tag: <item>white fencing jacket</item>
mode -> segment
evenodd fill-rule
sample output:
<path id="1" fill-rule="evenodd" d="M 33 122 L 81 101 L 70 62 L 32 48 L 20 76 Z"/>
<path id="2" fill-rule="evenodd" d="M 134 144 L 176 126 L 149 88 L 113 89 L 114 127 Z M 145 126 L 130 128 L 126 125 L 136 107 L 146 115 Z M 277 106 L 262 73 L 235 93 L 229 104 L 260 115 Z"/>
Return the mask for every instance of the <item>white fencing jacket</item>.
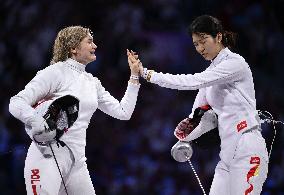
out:
<path id="1" fill-rule="evenodd" d="M 54 98 L 66 95 L 73 95 L 79 99 L 79 111 L 77 120 L 73 125 L 60 139 L 66 143 L 72 151 L 76 160 L 85 158 L 86 134 L 86 130 L 93 114 L 97 108 L 109 115 L 115 118 L 123 120 L 129 120 L 134 110 L 140 85 L 134 84 L 128 82 L 128 86 L 123 98 L 120 102 L 107 92 L 98 79 L 85 71 L 85 65 L 81 64 L 73 59 L 67 59 L 66 61 L 53 64 L 38 72 L 36 76 L 26 85 L 25 89 L 21 91 L 10 99 L 9 110 L 11 114 L 29 126 L 29 121 L 35 116 L 35 110 L 31 107 L 40 101 L 46 99 Z"/>
<path id="2" fill-rule="evenodd" d="M 173 75 L 153 72 L 150 82 L 168 88 L 182 90 L 194 90 L 199 89 L 198 93 L 193 106 L 192 113 L 197 107 L 209 104 L 218 116 L 218 123 L 219 133 L 221 140 L 221 148 L 220 157 L 225 163 L 229 164 L 233 157 L 235 152 L 237 143 L 241 134 L 249 129 L 260 125 L 256 107 L 255 92 L 252 74 L 250 69 L 244 58 L 237 54 L 232 52 L 227 47 L 219 52 L 215 59 L 211 62 L 210 66 L 204 71 L 193 75 L 189 74 Z"/>

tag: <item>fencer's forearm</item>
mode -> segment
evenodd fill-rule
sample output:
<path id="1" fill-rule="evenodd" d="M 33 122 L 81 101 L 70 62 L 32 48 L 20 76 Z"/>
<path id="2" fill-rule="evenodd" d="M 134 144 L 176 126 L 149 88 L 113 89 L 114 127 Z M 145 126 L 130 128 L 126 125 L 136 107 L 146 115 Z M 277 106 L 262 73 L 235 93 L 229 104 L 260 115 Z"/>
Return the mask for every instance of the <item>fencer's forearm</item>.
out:
<path id="1" fill-rule="evenodd" d="M 175 75 L 167 73 L 159 73 L 152 70 L 148 70 L 144 68 L 142 77 L 146 79 L 147 81 L 158 85 L 164 87 L 172 89 L 185 90 L 194 90 L 203 88 L 208 87 L 213 85 L 229 83 L 240 79 L 243 75 L 244 70 L 247 68 L 246 64 L 235 60 L 228 60 L 221 63 L 214 67 L 211 67 L 200 73 L 193 74 L 179 74 Z"/>
<path id="2" fill-rule="evenodd" d="M 129 120 L 131 117 L 136 105 L 138 94 L 140 86 L 140 84 L 134 84 L 131 82 L 129 82 L 127 89 L 124 96 L 121 101 L 120 103 L 121 107 L 124 112 L 124 116 L 122 120 Z"/>
<path id="3" fill-rule="evenodd" d="M 173 89 L 182 90 L 195 90 L 213 85 L 214 83 L 214 81 L 207 81 L 194 76 L 195 75 L 187 74 L 188 75 L 183 74 L 179 74 L 175 75 L 167 73 L 161 73 L 153 72 L 150 79 L 149 78 L 149 82 L 156 84 L 162 87 Z"/>
<path id="4" fill-rule="evenodd" d="M 128 86 L 123 98 L 120 102 L 112 96 L 108 92 L 104 90 L 104 88 L 100 85 L 101 90 L 99 99 L 99 103 L 98 108 L 104 112 L 105 113 L 115 118 L 122 120 L 128 120 L 130 119 L 135 107 L 140 86 L 140 84 L 134 84 L 130 82 L 128 82 Z"/>
<path id="5" fill-rule="evenodd" d="M 196 84 L 195 84 L 191 81 L 193 81 L 192 75 L 173 75 L 168 73 L 164 74 L 165 73 L 159 73 L 152 70 L 147 70 L 143 77 L 149 82 L 156 84 L 162 87 L 173 89 L 184 90 L 194 90 L 199 88 L 201 86 Z"/>
<path id="6" fill-rule="evenodd" d="M 10 99 L 9 107 L 9 111 L 14 117 L 18 119 L 24 123 L 28 125 L 30 125 L 30 121 L 32 120 L 35 115 L 35 111 L 34 110 L 31 106 L 27 104 L 24 99 L 18 96 L 15 96 Z"/>

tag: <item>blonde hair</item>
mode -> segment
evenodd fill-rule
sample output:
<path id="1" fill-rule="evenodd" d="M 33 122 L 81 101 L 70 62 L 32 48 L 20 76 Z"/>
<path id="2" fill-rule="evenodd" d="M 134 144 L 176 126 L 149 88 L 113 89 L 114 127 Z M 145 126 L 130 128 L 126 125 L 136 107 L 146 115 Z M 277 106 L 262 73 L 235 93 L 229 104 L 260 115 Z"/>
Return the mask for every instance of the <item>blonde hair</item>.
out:
<path id="1" fill-rule="evenodd" d="M 59 31 L 55 40 L 53 48 L 53 56 L 51 61 L 50 64 L 52 64 L 56 63 L 60 61 L 64 61 L 70 57 L 71 57 L 71 49 L 77 48 L 80 44 L 80 42 L 90 33 L 91 35 L 91 31 L 87 28 L 85 28 L 81 26 L 69 26 Z"/>

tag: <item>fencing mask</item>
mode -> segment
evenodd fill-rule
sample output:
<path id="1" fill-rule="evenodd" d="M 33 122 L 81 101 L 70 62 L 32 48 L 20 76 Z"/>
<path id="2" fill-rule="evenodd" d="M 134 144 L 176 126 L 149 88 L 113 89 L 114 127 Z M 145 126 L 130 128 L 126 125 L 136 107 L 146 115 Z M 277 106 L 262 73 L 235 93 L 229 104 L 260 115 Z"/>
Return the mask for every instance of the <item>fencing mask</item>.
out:
<path id="1" fill-rule="evenodd" d="M 37 114 L 41 115 L 46 121 L 49 127 L 48 129 L 41 133 L 33 136 L 30 134 L 31 127 L 26 125 L 25 128 L 27 132 L 34 141 L 40 145 L 46 145 L 58 141 L 61 136 L 74 124 L 78 117 L 79 105 L 79 101 L 76 97 L 69 95 L 65 95 L 54 100 L 54 99 L 49 100 L 39 103 L 34 107 Z"/>

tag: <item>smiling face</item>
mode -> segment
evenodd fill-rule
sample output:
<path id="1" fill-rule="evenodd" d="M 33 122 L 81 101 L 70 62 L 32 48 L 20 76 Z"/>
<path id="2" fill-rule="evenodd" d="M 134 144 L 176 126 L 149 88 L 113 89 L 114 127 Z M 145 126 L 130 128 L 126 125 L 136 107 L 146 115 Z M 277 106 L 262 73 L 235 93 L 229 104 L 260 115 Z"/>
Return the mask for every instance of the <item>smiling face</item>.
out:
<path id="1" fill-rule="evenodd" d="M 220 33 L 219 32 L 215 38 L 210 35 L 203 33 L 198 33 L 200 34 L 193 33 L 192 36 L 193 43 L 197 52 L 203 56 L 205 60 L 211 60 L 215 58 L 218 54 L 224 47 L 221 41 L 222 39 L 222 34 Z"/>
<path id="2" fill-rule="evenodd" d="M 94 44 L 92 35 L 90 33 L 81 41 L 79 46 L 73 49 L 71 49 L 71 58 L 72 58 L 78 62 L 79 62 L 85 65 L 91 62 L 96 60 L 95 51 L 97 47 L 95 44 Z"/>

